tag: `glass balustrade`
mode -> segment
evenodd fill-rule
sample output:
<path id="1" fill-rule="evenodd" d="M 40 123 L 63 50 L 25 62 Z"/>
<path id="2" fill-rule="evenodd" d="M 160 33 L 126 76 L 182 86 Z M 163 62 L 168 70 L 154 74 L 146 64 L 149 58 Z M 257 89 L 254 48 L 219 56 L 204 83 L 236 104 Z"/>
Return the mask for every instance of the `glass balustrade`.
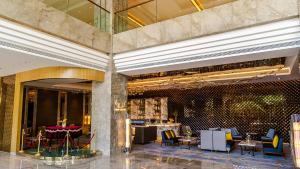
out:
<path id="1" fill-rule="evenodd" d="M 84 22 L 100 29 L 101 31 L 108 32 L 110 31 L 110 12 L 106 9 L 105 9 L 108 5 L 108 0 L 43 0 L 44 3 L 59 10 Z"/>
<path id="2" fill-rule="evenodd" d="M 235 1 L 236 0 L 128 0 L 127 3 L 122 4 L 128 6 L 120 10 L 115 10 L 114 15 L 114 32 L 118 33 L 129 30 L 159 22 L 169 19 L 184 15 L 190 14 L 196 12 L 197 12 L 227 3 Z"/>

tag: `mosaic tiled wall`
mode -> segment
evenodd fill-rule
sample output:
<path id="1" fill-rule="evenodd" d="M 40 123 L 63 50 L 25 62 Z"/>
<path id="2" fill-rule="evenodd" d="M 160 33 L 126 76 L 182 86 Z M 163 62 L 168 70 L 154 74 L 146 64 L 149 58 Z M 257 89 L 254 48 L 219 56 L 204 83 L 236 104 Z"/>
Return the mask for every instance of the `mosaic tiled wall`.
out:
<path id="1" fill-rule="evenodd" d="M 169 97 L 168 105 L 169 117 L 172 117 L 174 112 L 179 112 L 178 120 L 184 125 L 189 125 L 196 135 L 200 130 L 212 127 L 219 127 L 223 128 L 236 127 L 240 133 L 244 134 L 248 132 L 254 132 L 258 133 L 258 137 L 265 134 L 269 128 L 274 128 L 283 136 L 285 141 L 289 142 L 290 115 L 296 113 L 300 113 L 300 81 L 281 81 L 279 82 L 270 82 L 250 84 L 239 84 L 216 86 L 207 86 L 199 89 L 179 90 L 147 91 L 140 95 L 129 96 L 129 99 L 138 98 L 161 97 Z"/>
<path id="2" fill-rule="evenodd" d="M 2 82 L 1 86 L 0 86 L 2 90 L 1 95 L 1 101 L 2 103 L 0 107 L 0 114 L 1 126 L 2 130 L 0 130 L 0 144 L 0 150 L 3 151 L 9 151 L 10 149 L 11 136 L 12 122 L 13 112 L 14 92 L 14 88 L 15 76 L 8 76 L 10 77 L 6 77 L 2 78 Z"/>

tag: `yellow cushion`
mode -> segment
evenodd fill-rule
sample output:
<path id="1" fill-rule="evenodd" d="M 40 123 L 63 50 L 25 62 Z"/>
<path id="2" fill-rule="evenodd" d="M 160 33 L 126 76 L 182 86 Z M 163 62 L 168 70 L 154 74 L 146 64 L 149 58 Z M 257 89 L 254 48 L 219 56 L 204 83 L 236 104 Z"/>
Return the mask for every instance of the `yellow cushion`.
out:
<path id="1" fill-rule="evenodd" d="M 273 138 L 273 143 L 272 143 L 274 148 L 277 148 L 279 142 L 279 138 L 278 135 L 275 135 L 274 140 Z"/>
<path id="2" fill-rule="evenodd" d="M 172 136 L 169 130 L 168 130 L 166 131 L 165 132 L 165 133 L 167 137 L 167 139 L 171 139 L 172 137 Z"/>
<path id="3" fill-rule="evenodd" d="M 177 137 L 176 136 L 174 131 L 172 130 L 170 130 L 170 133 L 172 137 L 173 138 Z"/>
<path id="4" fill-rule="evenodd" d="M 233 140 L 232 135 L 229 131 L 227 134 L 226 132 L 226 140 Z"/>

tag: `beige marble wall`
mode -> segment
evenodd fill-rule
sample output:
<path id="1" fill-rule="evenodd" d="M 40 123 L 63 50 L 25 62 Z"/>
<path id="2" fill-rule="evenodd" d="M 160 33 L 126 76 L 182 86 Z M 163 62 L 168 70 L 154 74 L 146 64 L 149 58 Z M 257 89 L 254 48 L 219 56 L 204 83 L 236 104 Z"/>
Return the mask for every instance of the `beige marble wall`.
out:
<path id="1" fill-rule="evenodd" d="M 114 53 L 118 53 L 152 46 L 174 42 L 202 36 L 224 32 L 231 30 L 252 26 L 285 19 L 294 17 L 298 17 L 298 0 L 237 0 L 237 1 L 212 8 L 203 11 L 175 18 L 157 23 L 114 35 L 114 45 L 113 49 Z"/>
<path id="2" fill-rule="evenodd" d="M 41 1 L 43 0 L 0 0 L 0 16 L 16 21 L 19 23 L 26 25 L 38 30 L 46 32 L 86 46 L 92 48 L 102 51 L 106 52 L 110 52 L 111 43 L 110 42 L 110 33 L 102 32 L 98 29 L 92 26 L 62 12 L 54 8 L 48 6 Z"/>

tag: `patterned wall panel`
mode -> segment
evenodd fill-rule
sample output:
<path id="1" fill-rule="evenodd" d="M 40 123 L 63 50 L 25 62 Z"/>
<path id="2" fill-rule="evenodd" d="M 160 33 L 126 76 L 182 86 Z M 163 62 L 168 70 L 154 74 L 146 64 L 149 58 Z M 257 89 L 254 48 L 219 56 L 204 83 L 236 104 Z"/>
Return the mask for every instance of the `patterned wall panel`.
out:
<path id="1" fill-rule="evenodd" d="M 152 91 L 146 91 L 139 95 L 129 96 L 129 99 L 139 98 L 168 97 L 168 109 L 169 117 L 172 117 L 174 112 L 178 112 L 178 121 L 185 125 L 189 125 L 196 134 L 203 129 L 207 129 L 211 127 L 219 127 L 223 128 L 236 127 L 243 135 L 247 132 L 256 132 L 260 136 L 265 134 L 269 128 L 274 128 L 283 136 L 285 141 L 289 143 L 289 129 L 290 115 L 296 113 L 300 113 L 300 81 L 286 81 L 270 82 L 247 84 L 220 85 L 216 86 L 208 86 L 197 89 L 179 90 L 179 89 Z"/>

